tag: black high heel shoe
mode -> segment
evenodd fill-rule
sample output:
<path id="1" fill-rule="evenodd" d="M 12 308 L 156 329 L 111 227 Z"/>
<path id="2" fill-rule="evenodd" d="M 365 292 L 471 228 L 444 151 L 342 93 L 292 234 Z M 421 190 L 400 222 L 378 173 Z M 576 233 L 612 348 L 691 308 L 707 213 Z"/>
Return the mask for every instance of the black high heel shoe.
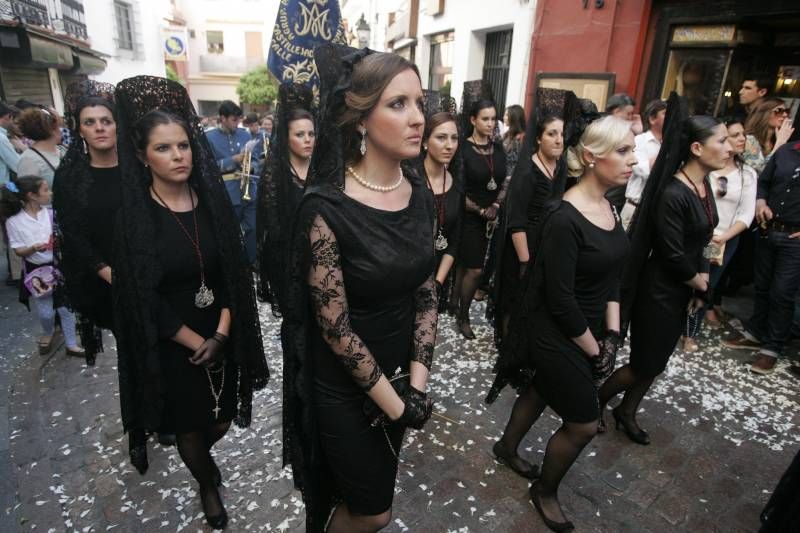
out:
<path id="1" fill-rule="evenodd" d="M 206 521 L 214 530 L 221 530 L 226 528 L 228 521 L 228 515 L 217 490 L 217 496 L 220 502 L 221 513 L 213 516 L 207 514 L 205 507 L 205 503 L 202 491 L 201 492 L 201 503 Z"/>
<path id="2" fill-rule="evenodd" d="M 522 477 L 533 480 L 540 478 L 540 470 L 538 466 L 532 465 L 517 455 L 508 453 L 499 440 L 494 445 L 492 451 L 496 460 L 502 464 L 507 466 Z"/>
<path id="3" fill-rule="evenodd" d="M 611 411 L 615 421 L 616 429 L 619 430 L 621 425 L 629 439 L 638 444 L 643 445 L 650 445 L 650 438 L 648 433 L 640 428 L 632 421 L 627 420 L 618 412 L 618 408 L 616 408 Z"/>
<path id="4" fill-rule="evenodd" d="M 457 321 L 457 326 L 460 333 L 468 340 L 474 340 L 476 337 L 471 327 L 469 317 L 468 315 L 461 314 Z"/>
<path id="5" fill-rule="evenodd" d="M 558 532 L 568 531 L 574 529 L 574 524 L 568 520 L 564 522 L 557 522 L 547 518 L 541 506 L 540 496 L 535 488 L 539 481 L 535 481 L 529 489 L 529 493 L 531 501 L 547 527 L 553 531 Z"/>

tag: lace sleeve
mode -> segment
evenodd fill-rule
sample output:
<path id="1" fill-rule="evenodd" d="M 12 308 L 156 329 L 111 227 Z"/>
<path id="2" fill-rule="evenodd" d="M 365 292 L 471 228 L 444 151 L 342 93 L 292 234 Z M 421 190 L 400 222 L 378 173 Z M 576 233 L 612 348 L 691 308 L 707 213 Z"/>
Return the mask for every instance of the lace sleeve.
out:
<path id="1" fill-rule="evenodd" d="M 365 344 L 351 328 L 348 303 L 346 297 L 338 244 L 335 236 L 323 218 L 318 214 L 312 223 L 309 231 L 310 251 L 310 264 L 308 280 L 313 311 L 323 338 L 345 367 L 357 384 L 365 391 L 369 391 L 378 381 L 382 372 L 373 356 Z"/>
<path id="2" fill-rule="evenodd" d="M 415 316 L 414 339 L 414 353 L 411 359 L 422 364 L 430 370 L 432 364 L 435 345 L 438 319 L 438 300 L 434 276 L 432 275 L 415 291 Z"/>

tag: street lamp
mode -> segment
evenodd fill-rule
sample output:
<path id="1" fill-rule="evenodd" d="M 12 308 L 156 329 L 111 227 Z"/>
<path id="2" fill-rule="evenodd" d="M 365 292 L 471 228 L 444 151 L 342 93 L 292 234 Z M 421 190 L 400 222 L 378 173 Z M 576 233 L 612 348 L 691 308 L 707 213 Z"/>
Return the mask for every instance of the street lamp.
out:
<path id="1" fill-rule="evenodd" d="M 363 12 L 360 18 L 357 22 L 356 27 L 356 32 L 360 49 L 368 45 L 370 36 L 371 30 L 369 25 L 365 19 Z"/>

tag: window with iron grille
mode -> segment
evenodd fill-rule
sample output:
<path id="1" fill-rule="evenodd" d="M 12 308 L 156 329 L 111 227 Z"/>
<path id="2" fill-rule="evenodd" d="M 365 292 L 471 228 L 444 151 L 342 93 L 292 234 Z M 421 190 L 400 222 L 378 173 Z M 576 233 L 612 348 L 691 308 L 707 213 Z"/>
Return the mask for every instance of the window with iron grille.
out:
<path id="1" fill-rule="evenodd" d="M 513 30 L 506 30 L 486 34 L 485 56 L 483 70 L 483 79 L 489 82 L 492 88 L 493 95 L 498 112 L 501 117 L 505 107 L 505 103 L 508 80 Z"/>
<path id="2" fill-rule="evenodd" d="M 115 17 L 117 29 L 117 46 L 119 49 L 130 50 L 134 50 L 133 31 L 133 21 L 131 5 L 118 1 L 114 2 Z"/>

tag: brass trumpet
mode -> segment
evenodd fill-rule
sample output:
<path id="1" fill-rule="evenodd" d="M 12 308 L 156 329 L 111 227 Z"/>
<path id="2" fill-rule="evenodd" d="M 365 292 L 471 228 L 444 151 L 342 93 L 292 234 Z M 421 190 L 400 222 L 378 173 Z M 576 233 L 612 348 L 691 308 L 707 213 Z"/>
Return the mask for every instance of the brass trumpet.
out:
<path id="1" fill-rule="evenodd" d="M 250 193 L 251 172 L 252 162 L 252 151 L 249 147 L 245 149 L 241 170 L 239 173 L 240 177 L 240 185 L 242 196 L 242 200 L 249 201 L 252 199 Z"/>

